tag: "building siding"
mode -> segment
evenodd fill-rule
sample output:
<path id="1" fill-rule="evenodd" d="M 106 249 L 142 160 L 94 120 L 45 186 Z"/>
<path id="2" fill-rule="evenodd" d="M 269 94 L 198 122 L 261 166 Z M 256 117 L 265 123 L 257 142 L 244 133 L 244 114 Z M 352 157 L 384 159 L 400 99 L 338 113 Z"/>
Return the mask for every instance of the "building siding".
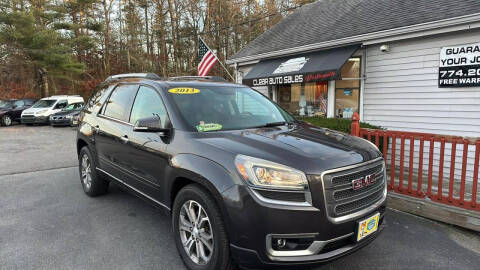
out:
<path id="1" fill-rule="evenodd" d="M 390 52 L 381 52 L 379 48 L 381 44 L 367 47 L 367 52 L 364 90 L 363 97 L 363 121 L 392 130 L 419 132 L 469 137 L 480 137 L 480 87 L 450 88 L 438 88 L 438 72 L 441 47 L 475 43 L 480 41 L 480 30 L 471 31 L 406 40 L 389 43 L 390 47 Z M 463 146 L 457 145 L 455 156 L 455 182 L 460 179 L 461 174 Z M 446 144 L 445 150 L 444 173 L 444 185 L 448 184 L 451 158 L 451 144 Z M 468 154 L 467 181 L 472 180 L 473 172 L 474 146 L 470 145 Z M 436 143 L 434 151 L 434 169 L 438 174 L 440 144 Z M 405 143 L 405 172 L 408 172 L 409 144 L 408 139 Z M 415 146 L 414 163 L 414 168 L 418 168 L 418 141 Z M 424 151 L 424 164 L 428 164 L 428 141 Z M 400 140 L 397 140 L 397 169 L 399 165 Z M 388 163 L 392 152 L 389 151 Z"/>
<path id="2" fill-rule="evenodd" d="M 480 31 L 471 31 L 467 32 L 420 38 L 390 43 L 390 52 L 380 52 L 379 45 L 367 47 L 367 52 L 364 93 L 363 121 L 394 130 L 403 130 L 463 136 L 476 137 L 480 135 L 480 87 L 456 88 L 438 88 L 438 70 L 441 47 L 480 42 Z"/>

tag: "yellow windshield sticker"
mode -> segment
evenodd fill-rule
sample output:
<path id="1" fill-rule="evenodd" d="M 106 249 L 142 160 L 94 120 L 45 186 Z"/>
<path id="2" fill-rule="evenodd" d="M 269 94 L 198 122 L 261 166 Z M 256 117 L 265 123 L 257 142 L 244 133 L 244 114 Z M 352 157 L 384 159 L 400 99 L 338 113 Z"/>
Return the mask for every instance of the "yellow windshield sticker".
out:
<path id="1" fill-rule="evenodd" d="M 196 126 L 196 127 L 199 132 L 203 132 L 212 131 L 220 130 L 222 129 L 222 125 L 220 124 L 212 123 L 209 123 L 205 124 L 201 124 Z"/>
<path id="2" fill-rule="evenodd" d="M 175 94 L 195 94 L 200 92 L 200 90 L 195 88 L 172 88 L 174 89 L 170 89 L 169 92 Z"/>

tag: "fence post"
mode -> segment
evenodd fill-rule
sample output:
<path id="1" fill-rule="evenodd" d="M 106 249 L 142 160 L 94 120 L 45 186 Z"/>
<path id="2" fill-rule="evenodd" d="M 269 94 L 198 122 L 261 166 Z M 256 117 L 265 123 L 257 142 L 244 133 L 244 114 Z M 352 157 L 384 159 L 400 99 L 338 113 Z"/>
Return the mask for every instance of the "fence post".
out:
<path id="1" fill-rule="evenodd" d="M 352 116 L 351 131 L 351 135 L 359 137 L 360 135 L 360 131 L 359 114 L 356 112 L 354 112 Z"/>

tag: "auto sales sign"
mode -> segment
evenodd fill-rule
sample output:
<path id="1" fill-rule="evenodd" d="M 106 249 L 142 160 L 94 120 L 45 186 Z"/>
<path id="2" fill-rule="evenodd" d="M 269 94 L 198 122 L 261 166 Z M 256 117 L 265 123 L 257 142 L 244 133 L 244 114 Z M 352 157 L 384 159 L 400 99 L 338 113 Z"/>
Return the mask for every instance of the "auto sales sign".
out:
<path id="1" fill-rule="evenodd" d="M 445 47 L 441 48 L 439 74 L 439 87 L 463 87 L 480 86 L 480 43 L 471 44 L 449 47 Z"/>

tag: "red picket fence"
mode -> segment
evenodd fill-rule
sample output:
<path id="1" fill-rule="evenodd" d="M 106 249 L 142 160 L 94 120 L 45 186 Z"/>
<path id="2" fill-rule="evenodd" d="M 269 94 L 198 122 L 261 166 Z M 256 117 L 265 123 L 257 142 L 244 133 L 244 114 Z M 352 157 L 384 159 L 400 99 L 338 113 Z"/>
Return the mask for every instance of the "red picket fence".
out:
<path id="1" fill-rule="evenodd" d="M 464 138 L 464 137 L 412 132 L 385 130 L 377 130 L 360 128 L 358 115 L 356 112 L 352 118 L 351 134 L 372 141 L 383 153 L 389 176 L 389 182 L 388 187 L 389 191 L 418 198 L 427 198 L 436 202 L 480 212 L 480 205 L 477 200 L 478 196 L 479 161 L 480 151 L 480 138 Z M 450 147 L 450 158 L 446 157 L 446 144 Z M 467 177 L 467 166 L 473 174 Z M 464 149 L 457 153 L 457 146 Z M 474 156 L 469 155 L 469 151 L 474 152 Z M 461 166 L 456 166 L 461 159 Z M 408 158 L 404 158 L 407 151 Z"/>

